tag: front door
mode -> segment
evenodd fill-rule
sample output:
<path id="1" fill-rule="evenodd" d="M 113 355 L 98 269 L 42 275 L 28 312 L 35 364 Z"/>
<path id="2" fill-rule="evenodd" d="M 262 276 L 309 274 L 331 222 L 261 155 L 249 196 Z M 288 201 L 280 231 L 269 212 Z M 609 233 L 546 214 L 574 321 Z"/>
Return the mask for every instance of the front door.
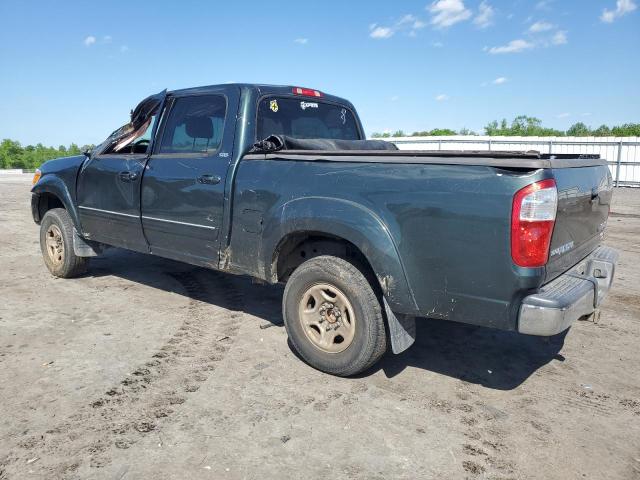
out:
<path id="1" fill-rule="evenodd" d="M 143 233 L 140 217 L 140 184 L 156 117 L 166 95 L 164 91 L 144 99 L 132 112 L 130 122 L 116 131 L 104 142 L 95 149 L 91 156 L 83 165 L 79 174 L 76 193 L 82 230 L 86 237 L 106 244 L 144 252 L 149 252 Z"/>
<path id="2" fill-rule="evenodd" d="M 143 252 L 148 252 L 147 247 L 142 231 L 139 213 L 140 204 L 139 187 L 143 169 L 147 154 L 106 154 L 95 156 L 88 160 L 81 172 L 78 182 L 78 196 L 79 212 L 83 233 L 89 238 L 106 244 Z"/>
<path id="3" fill-rule="evenodd" d="M 160 128 L 153 154 L 149 160 L 142 179 L 141 210 L 143 229 L 152 253 L 192 263 L 218 267 L 218 249 L 223 219 L 224 193 L 227 170 L 232 157 L 236 113 L 238 108 L 239 89 L 230 86 L 205 94 L 187 94 L 169 98 L 169 112 Z"/>

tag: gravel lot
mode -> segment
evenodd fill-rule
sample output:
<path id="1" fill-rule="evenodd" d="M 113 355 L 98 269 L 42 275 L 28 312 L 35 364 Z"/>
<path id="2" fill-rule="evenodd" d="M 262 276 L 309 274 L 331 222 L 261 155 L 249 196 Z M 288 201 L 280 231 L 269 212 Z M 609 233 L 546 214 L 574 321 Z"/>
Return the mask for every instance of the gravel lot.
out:
<path id="1" fill-rule="evenodd" d="M 0 177 L 0 293 L 0 478 L 218 479 L 313 478 L 352 479 L 432 478 L 561 479 L 631 479 L 640 477 L 640 190 L 617 189 L 606 243 L 622 251 L 616 284 L 602 309 L 601 322 L 580 321 L 566 334 L 548 340 L 439 321 L 420 321 L 416 345 L 400 356 L 387 355 L 372 371 L 353 379 L 339 379 L 317 372 L 298 360 L 289 348 L 281 321 L 280 288 L 253 285 L 251 281 L 144 255 L 115 250 L 93 261 L 89 275 L 66 281 L 50 277 L 40 257 L 37 226 L 30 220 L 28 179 L 21 176 Z"/>

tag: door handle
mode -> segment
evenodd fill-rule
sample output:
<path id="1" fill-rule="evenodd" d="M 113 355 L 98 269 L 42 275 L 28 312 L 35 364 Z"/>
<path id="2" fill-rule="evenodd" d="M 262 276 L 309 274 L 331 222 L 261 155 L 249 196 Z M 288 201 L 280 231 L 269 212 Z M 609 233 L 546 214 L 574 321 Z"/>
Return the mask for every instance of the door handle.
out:
<path id="1" fill-rule="evenodd" d="M 200 176 L 198 179 L 198 183 L 205 184 L 214 185 L 220 183 L 221 179 L 221 177 L 217 175 L 212 175 L 207 174 Z"/>
<path id="2" fill-rule="evenodd" d="M 128 171 L 124 171 L 119 173 L 119 177 L 121 181 L 126 182 L 131 182 L 137 179 L 138 175 L 137 173 Z"/>

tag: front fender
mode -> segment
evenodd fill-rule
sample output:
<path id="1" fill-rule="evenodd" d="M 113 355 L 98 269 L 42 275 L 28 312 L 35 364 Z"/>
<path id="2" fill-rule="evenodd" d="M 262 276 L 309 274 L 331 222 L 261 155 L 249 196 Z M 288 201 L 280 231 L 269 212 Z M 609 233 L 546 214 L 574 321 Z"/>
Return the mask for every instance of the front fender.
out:
<path id="1" fill-rule="evenodd" d="M 55 196 L 60 200 L 69 214 L 75 227 L 78 232 L 82 232 L 77 208 L 73 199 L 74 198 L 67 183 L 55 174 L 44 174 L 31 190 L 32 194 L 38 198 L 32 197 L 32 213 L 34 217 L 34 221 L 38 222 L 42 219 L 35 217 L 40 214 L 34 208 L 33 203 L 38 201 L 40 195 L 47 193 Z"/>
<path id="2" fill-rule="evenodd" d="M 387 301 L 394 311 L 407 314 L 416 314 L 418 311 L 413 294 L 409 285 L 403 264 L 394 241 L 384 221 L 376 214 L 362 205 L 348 200 L 325 197 L 304 197 L 287 202 L 274 211 L 264 222 L 262 247 L 263 262 L 267 278 L 273 278 L 278 247 L 283 239 L 290 234 L 306 232 L 322 233 L 341 238 L 348 241 L 359 248 L 372 267 Z"/>

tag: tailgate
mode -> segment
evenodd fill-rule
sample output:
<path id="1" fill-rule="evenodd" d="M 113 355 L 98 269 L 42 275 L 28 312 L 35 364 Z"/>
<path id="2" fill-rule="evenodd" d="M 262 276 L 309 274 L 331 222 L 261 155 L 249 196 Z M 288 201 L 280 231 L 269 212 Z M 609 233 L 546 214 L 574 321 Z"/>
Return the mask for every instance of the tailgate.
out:
<path id="1" fill-rule="evenodd" d="M 596 165 L 571 168 L 556 168 L 552 169 L 557 186 L 558 194 L 558 209 L 550 247 L 549 260 L 547 264 L 546 282 L 550 281 L 573 266 L 593 251 L 602 240 L 608 217 L 613 190 L 613 186 L 609 168 L 605 165 Z"/>

